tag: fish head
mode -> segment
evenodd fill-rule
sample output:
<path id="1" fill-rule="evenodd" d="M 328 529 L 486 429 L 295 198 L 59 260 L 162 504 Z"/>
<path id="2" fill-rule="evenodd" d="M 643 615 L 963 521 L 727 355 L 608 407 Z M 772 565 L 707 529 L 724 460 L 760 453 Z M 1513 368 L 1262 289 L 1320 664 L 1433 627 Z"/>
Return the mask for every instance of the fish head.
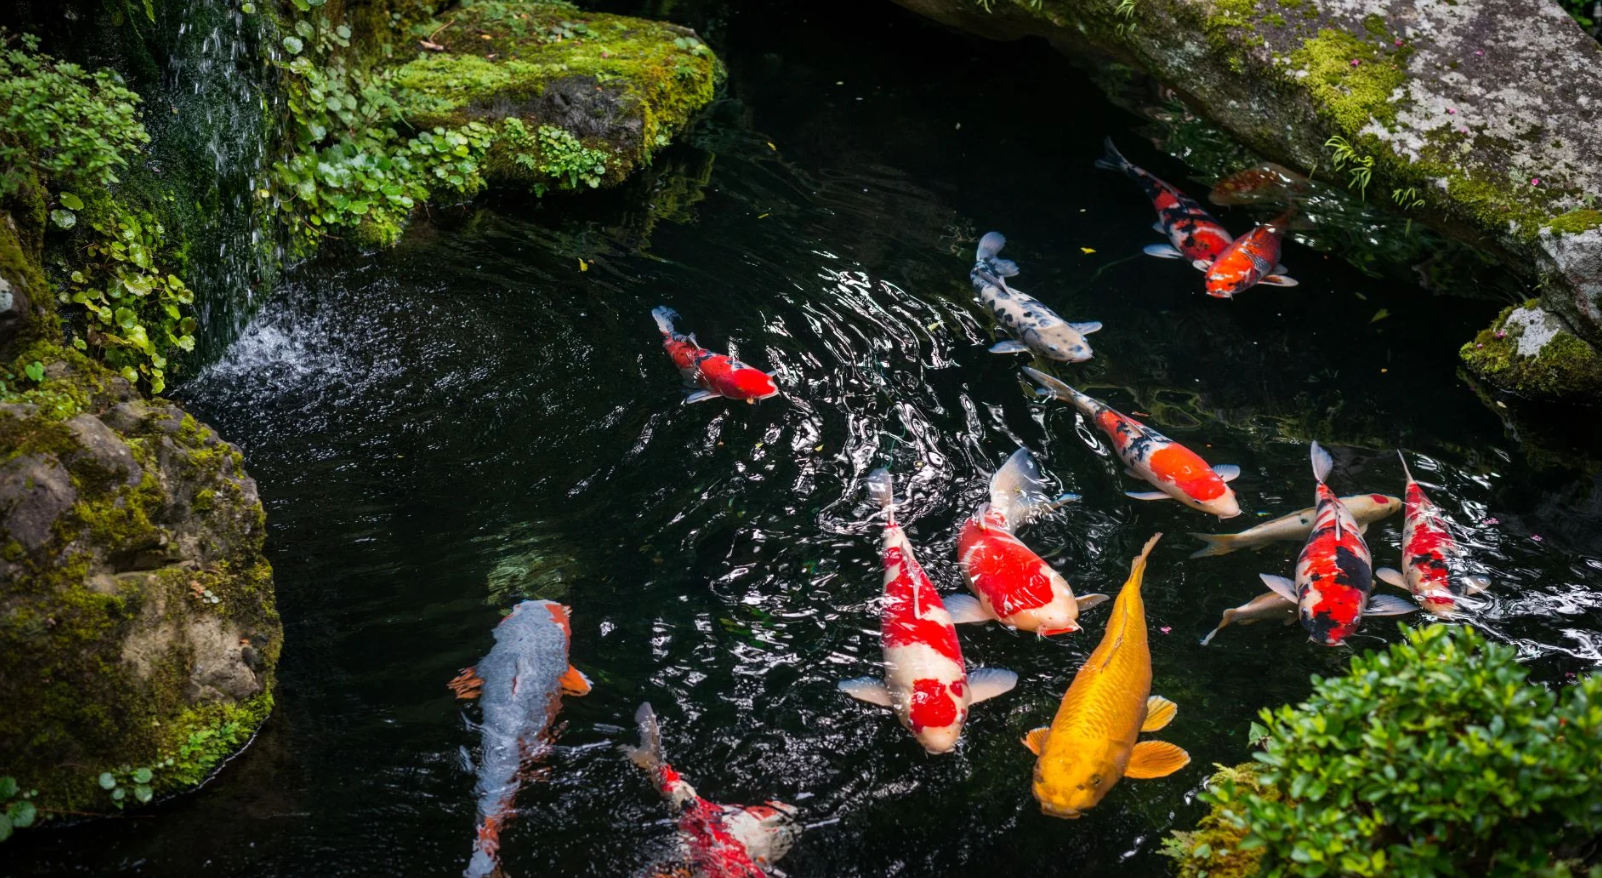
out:
<path id="1" fill-rule="evenodd" d="M 746 367 L 736 371 L 730 377 L 739 398 L 750 401 L 763 400 L 778 395 L 780 390 L 770 375 L 757 369 Z"/>
<path id="2" fill-rule="evenodd" d="M 759 864 L 771 863 L 782 858 L 790 851 L 803 829 L 794 819 L 798 809 L 782 802 L 769 801 L 762 805 L 739 807 L 737 812 L 724 822 L 732 837 L 742 845 L 750 858 Z"/>
<path id="3" fill-rule="evenodd" d="M 1103 744 L 1099 746 L 1077 747 L 1074 752 L 1058 756 L 1049 751 L 1036 763 L 1032 790 L 1043 814 L 1064 819 L 1077 819 L 1097 805 L 1121 777 L 1122 771 L 1112 757 L 1111 748 Z"/>
<path id="4" fill-rule="evenodd" d="M 1031 327 L 1023 332 L 1024 341 L 1034 350 L 1050 360 L 1070 363 L 1087 361 L 1093 357 L 1093 351 L 1083 335 L 1064 324 Z"/>
<path id="5" fill-rule="evenodd" d="M 928 726 L 913 730 L 913 735 L 918 742 L 929 754 L 941 754 L 949 752 L 954 749 L 961 735 L 963 722 L 960 720 L 943 726 Z"/>
<path id="6" fill-rule="evenodd" d="M 1182 479 L 1175 482 L 1187 501 L 1194 508 L 1217 516 L 1221 519 L 1230 519 L 1242 513 L 1236 496 L 1223 480 L 1210 470 L 1205 470 L 1199 477 L 1187 480 Z"/>
<path id="7" fill-rule="evenodd" d="M 1348 620 L 1341 620 L 1325 614 L 1316 614 L 1311 617 L 1304 615 L 1304 625 L 1309 632 L 1310 640 L 1316 644 L 1333 647 L 1343 645 L 1346 639 L 1356 632 L 1361 622 L 1361 616 Z"/>
<path id="8" fill-rule="evenodd" d="M 1017 616 L 1027 616 L 1029 625 L 1037 634 L 1047 637 L 1078 632 L 1081 628 L 1077 621 L 1078 613 L 1078 605 L 1067 588 L 1066 581 L 1062 581 L 1062 589 L 1054 589 L 1052 600 L 1041 606 L 1024 611 Z M 1018 623 L 1017 627 L 1027 630 L 1024 625 Z M 1061 579 L 1060 574 L 1053 579 Z M 1023 622 L 1023 618 L 1016 621 Z"/>

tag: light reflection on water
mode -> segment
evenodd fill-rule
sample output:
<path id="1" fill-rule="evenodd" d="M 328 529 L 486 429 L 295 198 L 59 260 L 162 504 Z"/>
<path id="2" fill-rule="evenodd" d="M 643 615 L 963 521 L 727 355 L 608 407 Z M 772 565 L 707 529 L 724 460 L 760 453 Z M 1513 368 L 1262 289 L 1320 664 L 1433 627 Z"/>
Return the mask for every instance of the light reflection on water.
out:
<path id="1" fill-rule="evenodd" d="M 1028 101 L 978 89 L 977 68 L 1089 93 L 1043 49 L 976 45 L 931 33 L 927 65 L 861 67 L 853 39 L 800 29 L 788 77 L 762 79 L 735 59 L 731 89 L 762 130 L 709 122 L 692 146 L 663 158 L 693 178 L 651 182 L 594 202 L 497 203 L 418 231 L 393 254 L 307 266 L 221 359 L 181 392 L 190 408 L 242 445 L 267 502 L 286 644 L 279 711 L 253 748 L 203 791 L 160 807 L 160 821 L 120 820 L 10 842 L 22 874 L 446 875 L 464 865 L 473 827 L 472 779 L 459 760 L 477 738 L 443 684 L 487 650 L 498 609 L 522 597 L 557 597 L 573 606 L 575 663 L 596 682 L 589 697 L 568 700 L 550 769 L 524 791 L 503 851 L 510 874 L 642 875 L 671 838 L 660 801 L 617 750 L 638 702 L 650 699 L 664 718 L 668 755 L 707 797 L 725 801 L 792 800 L 817 827 L 782 864 L 790 876 L 988 875 L 1002 869 L 1145 877 L 1164 868 L 1153 852 L 1169 828 L 1193 822 L 1206 765 L 1245 759 L 1245 728 L 1258 709 L 1303 697 L 1311 674 L 1338 673 L 1350 653 L 1311 646 L 1296 628 L 1231 627 L 1208 649 L 1196 645 L 1222 612 L 1262 591 L 1256 574 L 1289 570 L 1294 544 L 1190 562 L 1188 531 L 1229 531 L 1312 503 L 1305 439 L 1316 435 L 1336 452 L 1335 489 L 1402 491 L 1397 443 L 1495 581 L 1479 624 L 1517 646 L 1545 680 L 1597 665 L 1602 621 L 1594 485 L 1571 470 L 1535 470 L 1453 371 L 1452 349 L 1495 310 L 1370 280 L 1293 245 L 1284 256 L 1303 286 L 1220 303 L 1201 299 L 1194 271 L 1128 256 L 1150 241 L 1150 209 L 1126 181 L 1090 168 L 1108 131 L 1162 175 L 1183 179 L 1124 132 L 1131 121 L 1096 103 L 1069 119 L 1033 118 L 1029 135 L 975 136 L 945 116 L 1022 115 Z M 1181 705 L 1167 738 L 1191 751 L 1194 766 L 1166 780 L 1123 783 L 1092 816 L 1072 824 L 1041 817 L 1029 796 L 1024 731 L 1049 721 L 1068 679 L 1100 637 L 1106 609 L 1087 611 L 1084 634 L 1047 641 L 986 625 L 961 631 L 967 663 L 1018 671 L 1016 691 L 977 707 L 956 753 L 928 758 L 887 714 L 839 696 L 838 679 L 878 672 L 879 527 L 861 487 L 873 466 L 890 465 L 918 556 L 944 592 L 956 591 L 955 529 L 982 499 L 989 472 L 1020 442 L 1035 450 L 1060 487 L 1085 499 L 1023 532 L 1084 593 L 1116 590 L 1141 542 L 1164 530 L 1146 585 L 1156 690 Z M 965 273 L 976 232 L 1002 227 L 1035 296 L 1104 324 L 1094 361 L 1057 372 L 1242 474 L 1235 486 L 1248 515 L 1228 525 L 1168 503 L 1141 503 L 1102 440 L 1061 404 L 1035 402 L 1014 358 L 987 354 L 993 333 L 972 303 Z M 681 404 L 678 380 L 647 314 L 671 304 L 704 344 L 778 371 L 786 396 L 757 405 Z M 873 105 L 802 103 L 799 90 L 850 72 L 880 78 Z M 1377 564 L 1396 564 L 1399 518 L 1369 530 Z M 1358 650 L 1397 638 L 1389 621 L 1368 625 Z M 700 197 L 650 212 L 650 199 L 688 187 Z"/>

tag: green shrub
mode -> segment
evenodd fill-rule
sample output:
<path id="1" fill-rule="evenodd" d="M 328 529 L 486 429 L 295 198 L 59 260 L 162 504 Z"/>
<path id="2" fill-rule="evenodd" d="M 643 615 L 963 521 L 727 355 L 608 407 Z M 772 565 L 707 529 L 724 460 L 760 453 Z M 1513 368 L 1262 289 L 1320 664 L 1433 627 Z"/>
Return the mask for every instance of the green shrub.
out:
<path id="1" fill-rule="evenodd" d="M 1235 850 L 1261 850 L 1261 876 L 1382 876 L 1402 878 L 1599 875 L 1597 839 L 1602 836 L 1602 676 L 1592 675 L 1556 691 L 1530 683 L 1512 648 L 1490 644 L 1468 627 L 1436 625 L 1407 631 L 1405 640 L 1386 651 L 1356 656 L 1346 677 L 1314 678 L 1314 692 L 1304 704 L 1263 712 L 1265 745 L 1251 783 L 1218 783 L 1202 796 L 1213 808 L 1202 829 L 1234 828 L 1245 836 Z M 1222 870 L 1216 839 L 1198 845 L 1200 832 L 1181 836 L 1168 846 L 1186 876 L 1254 874 Z"/>

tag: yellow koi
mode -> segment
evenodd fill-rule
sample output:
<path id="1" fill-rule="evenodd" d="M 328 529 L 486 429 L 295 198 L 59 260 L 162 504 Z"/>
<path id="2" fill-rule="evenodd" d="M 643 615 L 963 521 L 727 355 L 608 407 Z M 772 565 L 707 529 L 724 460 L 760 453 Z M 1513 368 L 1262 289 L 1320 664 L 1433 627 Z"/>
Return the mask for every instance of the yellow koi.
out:
<path id="1" fill-rule="evenodd" d="M 1156 778 L 1166 776 L 1190 763 L 1189 754 L 1171 743 L 1150 740 L 1137 743 L 1137 734 L 1162 729 L 1174 718 L 1178 708 L 1172 701 L 1150 694 L 1152 672 L 1143 601 L 1140 590 L 1148 555 L 1162 534 L 1157 534 L 1145 544 L 1116 600 L 1102 640 L 1071 682 L 1051 726 L 1035 729 L 1024 738 L 1025 745 L 1038 756 L 1033 778 L 1033 792 L 1046 815 L 1074 820 L 1096 805 L 1121 778 Z"/>

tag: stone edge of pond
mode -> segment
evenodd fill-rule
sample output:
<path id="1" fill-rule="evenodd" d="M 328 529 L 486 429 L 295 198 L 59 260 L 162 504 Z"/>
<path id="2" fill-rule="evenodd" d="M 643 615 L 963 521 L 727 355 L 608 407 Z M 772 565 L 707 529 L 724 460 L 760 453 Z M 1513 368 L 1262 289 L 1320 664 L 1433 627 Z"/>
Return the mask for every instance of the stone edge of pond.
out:
<path id="1" fill-rule="evenodd" d="M 1337 152 L 1344 158 L 1338 177 L 1371 200 L 1498 255 L 1501 261 L 1544 287 L 1540 307 L 1562 317 L 1568 348 L 1602 344 L 1602 210 L 1595 209 L 1602 188 L 1602 105 L 1583 97 L 1602 93 L 1602 47 L 1549 0 L 1493 0 L 1467 5 L 1352 0 L 1341 4 L 1304 0 L 894 0 L 938 22 L 996 40 L 1040 36 L 1071 57 L 1116 60 L 1148 73 L 1252 150 L 1304 173 L 1318 167 L 1328 177 Z M 1534 359 L 1515 368 L 1478 373 L 1517 394 L 1576 399 L 1595 398 L 1591 385 L 1562 383 L 1574 370 Z M 1471 369 L 1481 369 L 1485 358 L 1466 358 Z"/>

